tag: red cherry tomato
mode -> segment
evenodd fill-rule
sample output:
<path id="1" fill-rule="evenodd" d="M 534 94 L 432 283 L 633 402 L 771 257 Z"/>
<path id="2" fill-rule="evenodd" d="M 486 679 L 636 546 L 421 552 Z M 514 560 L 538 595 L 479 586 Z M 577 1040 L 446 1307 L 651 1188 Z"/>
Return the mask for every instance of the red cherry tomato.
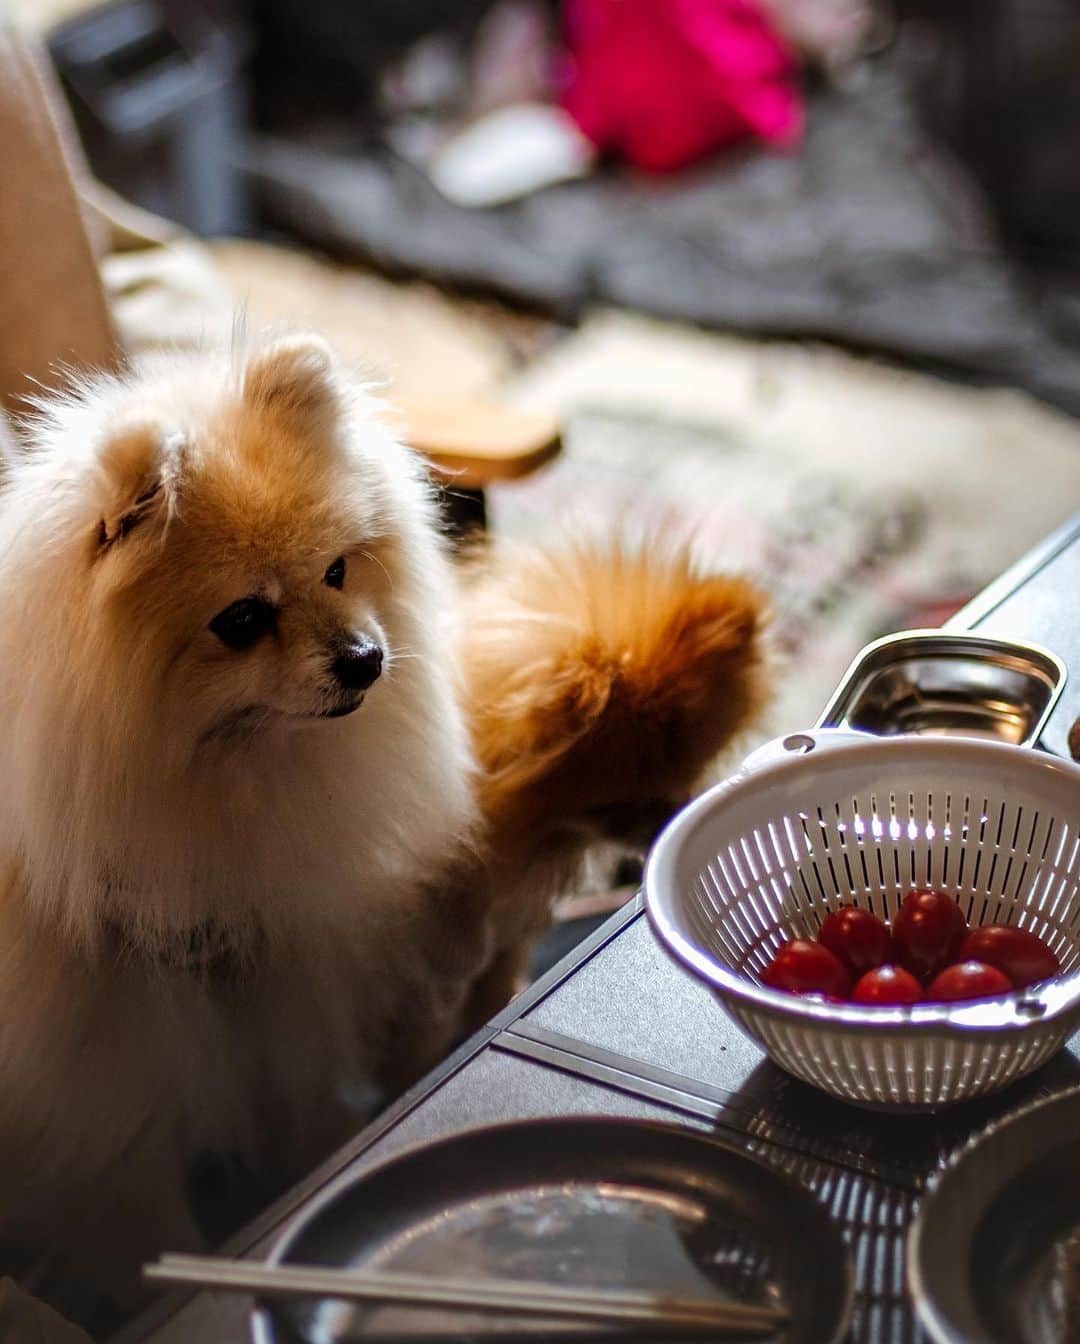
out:
<path id="1" fill-rule="evenodd" d="M 996 968 L 979 961 L 967 960 L 948 966 L 933 979 L 926 990 L 926 1001 L 951 1001 L 986 998 L 1006 994 L 1013 990 L 1012 983 L 1004 973 Z"/>
<path id="2" fill-rule="evenodd" d="M 923 989 L 919 982 L 910 972 L 899 966 L 887 964 L 868 971 L 856 982 L 852 995 L 852 1002 L 867 1005 L 904 1005 L 919 1002 L 923 999 Z"/>
<path id="3" fill-rule="evenodd" d="M 801 994 L 814 992 L 845 997 L 850 987 L 850 977 L 842 962 L 827 948 L 818 943 L 803 939 L 797 939 L 783 945 L 761 973 L 762 982 L 771 988 Z"/>
<path id="4" fill-rule="evenodd" d="M 970 930 L 962 942 L 959 952 L 960 959 L 979 961 L 996 968 L 1008 977 L 1014 988 L 1020 988 L 1057 976 L 1060 972 L 1060 965 L 1057 957 L 1041 939 L 1028 931 L 1004 925 L 989 925 Z"/>
<path id="5" fill-rule="evenodd" d="M 891 929 L 896 961 L 924 983 L 955 959 L 967 930 L 966 921 L 957 903 L 947 894 L 929 889 L 916 889 L 907 894 L 891 925 Z"/>
<path id="6" fill-rule="evenodd" d="M 818 941 L 836 955 L 845 965 L 854 979 L 890 960 L 892 953 L 890 933 L 884 922 L 867 909 L 846 905 L 831 913 L 824 921 L 818 933 Z"/>

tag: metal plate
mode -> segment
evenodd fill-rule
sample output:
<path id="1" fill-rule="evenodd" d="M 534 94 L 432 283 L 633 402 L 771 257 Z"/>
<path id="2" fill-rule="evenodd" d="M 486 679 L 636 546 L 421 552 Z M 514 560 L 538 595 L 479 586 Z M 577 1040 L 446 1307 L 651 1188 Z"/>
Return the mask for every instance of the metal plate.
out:
<path id="1" fill-rule="evenodd" d="M 1080 1089 L 1028 1106 L 990 1127 L 959 1152 L 933 1183 L 916 1216 L 909 1242 L 909 1281 L 921 1322 L 936 1344 L 1073 1344 L 1080 1339 Z"/>
<path id="2" fill-rule="evenodd" d="M 968 633 L 940 631 L 908 631 L 868 645 L 855 661 L 817 726 L 844 727 L 883 736 L 902 734 L 937 734 L 985 737 L 1021 745 L 1035 743 L 1066 681 L 1066 667 L 1056 656 L 1036 647 Z"/>
<path id="3" fill-rule="evenodd" d="M 706 1294 L 785 1306 L 793 1319 L 780 1338 L 787 1344 L 835 1344 L 845 1331 L 851 1307 L 852 1265 L 839 1231 L 808 1191 L 736 1148 L 675 1126 L 621 1119 L 583 1118 L 526 1121 L 467 1132 L 411 1151 L 323 1198 L 289 1234 L 272 1257 L 273 1261 L 550 1281 L 558 1283 Z M 515 1318 L 336 1303 L 262 1303 L 252 1319 L 255 1344 L 337 1344 L 371 1335 L 476 1335 L 568 1329 Z"/>

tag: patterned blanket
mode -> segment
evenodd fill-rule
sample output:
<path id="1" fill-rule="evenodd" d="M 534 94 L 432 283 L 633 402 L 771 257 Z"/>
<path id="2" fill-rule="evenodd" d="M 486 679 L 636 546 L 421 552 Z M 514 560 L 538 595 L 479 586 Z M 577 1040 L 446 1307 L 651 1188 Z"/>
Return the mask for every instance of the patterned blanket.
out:
<path id="1" fill-rule="evenodd" d="M 862 644 L 887 632 L 941 621 L 1080 506 L 1080 424 L 1016 392 L 963 388 L 820 348 L 763 344 L 605 312 L 533 365 L 512 388 L 517 401 L 558 411 L 567 425 L 565 454 L 531 479 L 490 491 L 494 528 L 509 535 L 619 531 L 689 540 L 705 566 L 738 568 L 756 576 L 774 597 L 778 693 L 766 734 L 811 725 Z"/>

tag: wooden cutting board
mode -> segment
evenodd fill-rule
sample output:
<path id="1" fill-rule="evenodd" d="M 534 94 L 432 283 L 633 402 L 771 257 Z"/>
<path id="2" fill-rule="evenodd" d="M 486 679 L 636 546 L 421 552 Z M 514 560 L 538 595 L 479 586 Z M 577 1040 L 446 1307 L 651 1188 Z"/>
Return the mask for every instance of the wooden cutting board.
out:
<path id="1" fill-rule="evenodd" d="M 561 429 L 556 417 L 489 402 L 464 400 L 396 401 L 393 408 L 396 427 L 409 445 L 429 459 L 438 474 L 462 488 L 479 489 L 496 480 L 510 480 L 525 476 L 555 457 L 561 449 Z"/>

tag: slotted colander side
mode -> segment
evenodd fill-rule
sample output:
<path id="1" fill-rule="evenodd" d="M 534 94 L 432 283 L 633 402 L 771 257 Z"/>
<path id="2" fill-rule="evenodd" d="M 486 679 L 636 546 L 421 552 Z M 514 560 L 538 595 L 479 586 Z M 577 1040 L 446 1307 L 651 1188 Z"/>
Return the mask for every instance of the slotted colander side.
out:
<path id="1" fill-rule="evenodd" d="M 856 1031 L 799 1024 L 765 1012 L 729 1005 L 732 1016 L 781 1067 L 801 1080 L 861 1106 L 908 1110 L 934 1109 L 991 1093 L 1028 1074 L 1059 1050 L 1074 1028 L 1070 1022 L 1024 1027 L 989 1038 L 954 1039 L 928 1027 L 907 1033 L 876 1024 Z"/>
<path id="2" fill-rule="evenodd" d="M 774 744 L 752 757 L 740 774 L 702 797 L 675 820 L 655 847 L 646 872 L 646 901 L 654 927 L 672 954 L 710 982 L 735 1019 L 788 1071 L 843 1098 L 870 1105 L 931 1107 L 991 1091 L 1030 1071 L 1061 1046 L 1080 1014 L 1080 939 L 1080 769 L 1049 756 L 987 741 L 880 738 L 821 731 Z M 813 936 L 830 910 L 851 901 L 890 919 L 908 889 L 921 884 L 939 887 L 957 898 L 971 924 L 1002 922 L 1021 926 L 1045 939 L 1060 959 L 1065 977 L 1040 990 L 982 1003 L 877 1009 L 809 1003 L 761 986 L 759 973 L 783 940 Z M 805 752 L 794 758 L 784 744 Z"/>

